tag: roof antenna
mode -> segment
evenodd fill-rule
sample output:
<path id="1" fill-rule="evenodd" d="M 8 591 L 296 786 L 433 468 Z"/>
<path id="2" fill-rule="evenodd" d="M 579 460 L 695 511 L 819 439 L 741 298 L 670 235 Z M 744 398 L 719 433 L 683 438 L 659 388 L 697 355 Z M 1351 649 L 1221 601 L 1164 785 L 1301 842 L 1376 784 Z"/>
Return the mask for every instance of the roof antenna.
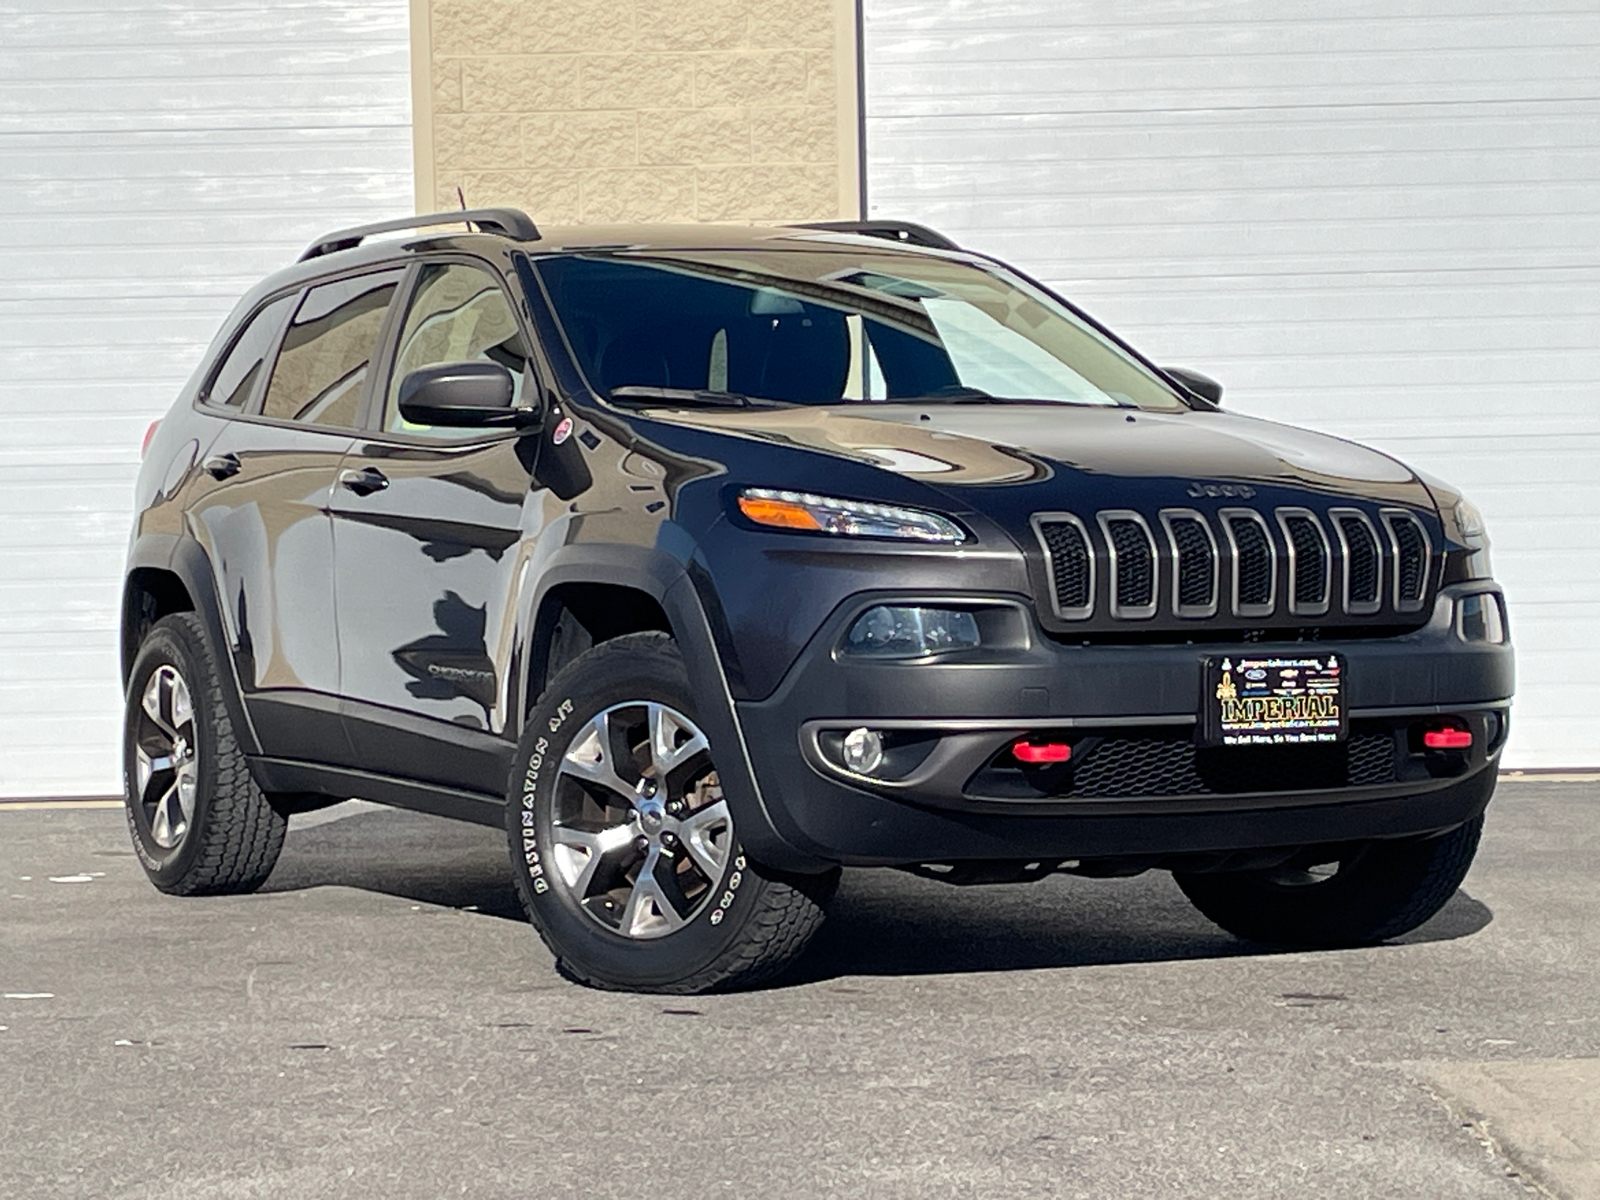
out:
<path id="1" fill-rule="evenodd" d="M 467 207 L 465 202 L 463 188 L 458 184 L 456 190 L 460 207 L 463 212 L 467 211 Z M 464 222 L 470 232 L 473 227 L 471 221 Z"/>

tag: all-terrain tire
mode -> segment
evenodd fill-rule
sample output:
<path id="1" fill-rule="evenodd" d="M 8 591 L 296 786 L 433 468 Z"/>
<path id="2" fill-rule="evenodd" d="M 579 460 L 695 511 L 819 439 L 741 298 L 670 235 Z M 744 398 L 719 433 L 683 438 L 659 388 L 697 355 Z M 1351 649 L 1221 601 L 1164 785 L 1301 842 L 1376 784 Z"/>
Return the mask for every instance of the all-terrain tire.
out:
<path id="1" fill-rule="evenodd" d="M 129 680 L 124 733 L 125 803 L 135 853 L 155 887 L 174 895 L 248 894 L 268 879 L 283 845 L 288 821 L 256 784 L 239 744 L 225 699 L 221 665 L 200 620 L 192 613 L 175 613 L 157 620 L 138 651 Z M 165 775 L 145 769 L 141 779 L 140 753 L 147 765 L 165 741 L 179 741 L 179 754 L 160 761 L 183 761 L 192 781 L 192 809 L 185 820 L 168 820 L 160 825 L 149 795 L 164 791 Z M 176 737 L 167 739 L 162 725 L 144 708 L 153 678 L 159 673 L 170 695 L 173 676 L 182 681 L 187 703 L 179 721 L 168 712 L 164 724 L 178 727 Z"/>
<path id="2" fill-rule="evenodd" d="M 687 851 L 652 850 L 661 857 L 648 859 L 643 848 L 665 811 L 650 806 L 655 795 L 650 744 L 637 741 L 647 713 L 670 713 L 671 727 L 688 745 L 698 733 L 695 702 L 679 650 L 666 634 L 647 632 L 612 639 L 582 654 L 553 678 L 528 719 L 508 786 L 507 828 L 514 881 L 526 914 L 568 977 L 596 988 L 685 995 L 745 988 L 772 978 L 797 959 L 822 922 L 840 872 L 800 875 L 777 872 L 747 857 L 727 816 L 710 866 L 681 862 Z M 673 880 L 687 876 L 698 890 L 673 917 L 675 928 L 658 919 L 648 934 L 627 933 L 625 918 L 650 861 Z M 689 840 L 697 802 L 709 813 L 721 791 L 707 748 L 684 763 L 680 779 L 660 782 L 662 803 L 684 815 L 684 842 Z M 570 844 L 585 836 L 606 838 L 605 877 L 596 870 L 573 880 L 599 851 L 573 852 Z M 571 771 L 581 752 L 614 772 L 610 787 L 601 787 Z M 683 778 L 697 780 L 697 800 L 678 790 Z M 617 784 L 633 786 L 637 799 L 624 795 Z M 601 814 L 582 827 L 580 814 Z"/>
<path id="3" fill-rule="evenodd" d="M 1267 871 L 1175 874 L 1176 882 L 1199 911 L 1222 928 L 1244 939 L 1275 945 L 1323 948 L 1368 945 L 1408 933 L 1437 913 L 1455 893 L 1469 870 L 1482 833 L 1482 815 L 1443 835 L 1371 841 L 1345 851 L 1334 873 L 1321 878 L 1308 872 L 1320 859 L 1316 851 L 1307 851 L 1285 867 Z"/>

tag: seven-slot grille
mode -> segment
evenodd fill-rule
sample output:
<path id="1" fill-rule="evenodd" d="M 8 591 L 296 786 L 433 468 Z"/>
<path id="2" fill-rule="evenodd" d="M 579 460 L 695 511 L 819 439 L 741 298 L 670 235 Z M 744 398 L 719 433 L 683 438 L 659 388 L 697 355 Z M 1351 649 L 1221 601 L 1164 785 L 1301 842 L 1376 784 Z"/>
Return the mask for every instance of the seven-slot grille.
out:
<path id="1" fill-rule="evenodd" d="M 1188 619 L 1224 616 L 1241 619 L 1378 613 L 1387 602 L 1395 613 L 1418 613 L 1426 602 L 1432 547 L 1424 524 L 1407 509 L 1382 509 L 1375 520 L 1359 508 L 1332 508 L 1323 515 L 1301 507 L 1281 507 L 1265 512 L 1245 507 L 1227 507 L 1209 517 L 1194 509 L 1164 509 L 1155 524 L 1134 510 L 1103 510 L 1087 521 L 1069 513 L 1037 513 L 1031 521 L 1045 554 L 1054 614 L 1062 620 L 1087 620 L 1104 604 L 1113 619 L 1140 620 L 1162 615 Z M 1103 565 L 1106 581 L 1102 594 L 1097 594 L 1097 563 Z"/>

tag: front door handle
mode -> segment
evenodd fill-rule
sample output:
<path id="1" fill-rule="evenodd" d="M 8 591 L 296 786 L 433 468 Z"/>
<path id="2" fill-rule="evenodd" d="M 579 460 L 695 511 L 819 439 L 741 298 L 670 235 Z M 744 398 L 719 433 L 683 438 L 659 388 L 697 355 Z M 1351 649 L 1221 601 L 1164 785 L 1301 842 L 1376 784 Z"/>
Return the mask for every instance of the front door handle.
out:
<path id="1" fill-rule="evenodd" d="M 368 466 L 358 470 L 349 468 L 340 472 L 339 481 L 344 487 L 359 496 L 365 496 L 387 488 L 389 484 L 387 477 L 376 467 Z"/>
<path id="2" fill-rule="evenodd" d="M 236 454 L 230 452 L 208 458 L 203 464 L 203 469 L 215 479 L 221 481 L 238 474 L 241 469 L 241 463 Z"/>

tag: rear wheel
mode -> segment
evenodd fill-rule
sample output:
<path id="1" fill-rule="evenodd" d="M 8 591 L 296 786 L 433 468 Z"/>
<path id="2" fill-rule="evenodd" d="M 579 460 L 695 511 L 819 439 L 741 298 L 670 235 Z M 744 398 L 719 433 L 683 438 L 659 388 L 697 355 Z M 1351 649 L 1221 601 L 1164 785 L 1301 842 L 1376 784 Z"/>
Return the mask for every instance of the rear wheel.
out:
<path id="1" fill-rule="evenodd" d="M 796 958 L 819 926 L 839 873 L 794 877 L 751 862 L 741 846 L 676 645 L 663 633 L 640 633 L 612 640 L 584 653 L 554 679 L 527 722 L 508 806 L 508 831 L 514 875 L 527 914 L 568 975 L 594 987 L 688 994 L 747 986 L 775 975 Z"/>
<path id="2" fill-rule="evenodd" d="M 253 892 L 268 878 L 283 844 L 287 821 L 256 785 L 236 737 L 225 701 L 220 666 L 199 619 L 192 612 L 165 616 L 152 627 L 136 657 L 127 691 L 124 743 L 126 813 L 136 853 L 151 881 L 162 891 L 181 895 Z"/>
<path id="3" fill-rule="evenodd" d="M 1431 837 L 1376 840 L 1338 848 L 1311 848 L 1279 867 L 1264 871 L 1175 874 L 1176 882 L 1199 911 L 1227 931 L 1248 940 L 1287 946 L 1332 947 L 1370 944 L 1409 933 L 1437 913 L 1457 890 L 1472 863 L 1484 821 L 1481 816 L 1445 834 Z"/>

